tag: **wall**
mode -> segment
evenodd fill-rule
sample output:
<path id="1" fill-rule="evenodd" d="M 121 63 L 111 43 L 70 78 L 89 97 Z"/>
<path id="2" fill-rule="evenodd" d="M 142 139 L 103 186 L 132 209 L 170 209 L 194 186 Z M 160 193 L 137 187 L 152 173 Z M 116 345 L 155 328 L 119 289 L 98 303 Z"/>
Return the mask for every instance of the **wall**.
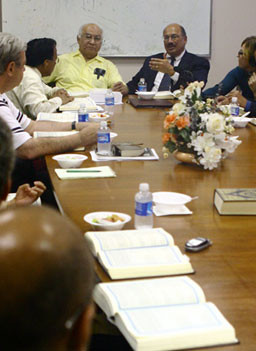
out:
<path id="1" fill-rule="evenodd" d="M 244 38 L 251 35 L 256 35 L 256 21 L 255 17 L 256 9 L 256 0 L 212 0 L 212 26 L 211 59 L 210 58 L 211 67 L 207 87 L 211 86 L 219 82 L 229 70 L 237 65 L 237 53 Z M 118 67 L 125 81 L 128 81 L 138 70 L 141 66 L 143 59 L 117 59 L 111 59 Z"/>

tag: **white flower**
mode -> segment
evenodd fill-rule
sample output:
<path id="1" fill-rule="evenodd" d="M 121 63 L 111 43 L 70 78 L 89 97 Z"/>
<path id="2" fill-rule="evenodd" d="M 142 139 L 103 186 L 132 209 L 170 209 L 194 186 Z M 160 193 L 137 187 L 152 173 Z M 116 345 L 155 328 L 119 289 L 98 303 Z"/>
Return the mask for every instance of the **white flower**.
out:
<path id="1" fill-rule="evenodd" d="M 198 98 L 201 94 L 201 90 L 204 85 L 204 84 L 203 80 L 202 82 L 195 81 L 195 82 L 190 83 L 184 91 L 184 96 L 188 98 L 191 98 L 195 91 Z"/>
<path id="2" fill-rule="evenodd" d="M 177 103 L 173 106 L 172 111 L 178 115 L 182 115 L 184 114 L 186 110 L 186 106 L 181 102 Z"/>
<path id="3" fill-rule="evenodd" d="M 198 155 L 200 155 L 207 149 L 214 147 L 215 144 L 212 135 L 208 133 L 200 134 L 202 135 L 197 135 L 193 134 L 192 137 L 191 145 L 193 146 L 195 151 L 197 151 Z"/>
<path id="4" fill-rule="evenodd" d="M 212 170 L 213 168 L 217 168 L 219 162 L 220 162 L 222 154 L 221 149 L 216 147 L 207 147 L 201 158 L 199 160 L 200 164 L 204 166 L 204 169 L 207 169 Z"/>
<path id="5" fill-rule="evenodd" d="M 218 134 L 224 131 L 225 125 L 225 118 L 221 115 L 217 113 L 213 113 L 208 115 L 208 120 L 206 123 L 206 127 L 208 132 L 214 134 Z"/>

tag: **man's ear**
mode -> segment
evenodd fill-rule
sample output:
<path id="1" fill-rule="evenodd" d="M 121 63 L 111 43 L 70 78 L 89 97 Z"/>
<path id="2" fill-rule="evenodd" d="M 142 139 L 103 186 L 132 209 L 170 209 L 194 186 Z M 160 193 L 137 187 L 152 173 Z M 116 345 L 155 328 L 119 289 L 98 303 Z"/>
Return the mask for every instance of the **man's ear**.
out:
<path id="1" fill-rule="evenodd" d="M 91 335 L 92 323 L 95 311 L 95 308 L 93 303 L 90 304 L 90 305 L 86 307 L 76 322 L 73 328 L 72 332 L 70 336 L 69 345 L 73 349 L 79 351 L 85 351 L 87 346 L 89 343 Z"/>
<path id="2" fill-rule="evenodd" d="M 8 75 L 8 76 L 12 77 L 14 75 L 15 71 L 15 69 L 16 65 L 14 61 L 10 61 L 12 62 L 9 62 L 6 68 L 6 72 Z"/>

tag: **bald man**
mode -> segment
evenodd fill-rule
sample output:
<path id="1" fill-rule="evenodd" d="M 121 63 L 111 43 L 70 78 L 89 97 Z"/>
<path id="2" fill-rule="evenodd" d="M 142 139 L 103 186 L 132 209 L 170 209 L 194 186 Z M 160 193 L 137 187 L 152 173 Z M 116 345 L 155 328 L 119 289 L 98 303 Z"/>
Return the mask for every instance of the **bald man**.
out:
<path id="1" fill-rule="evenodd" d="M 1 278 L 0 291 L 0 316 L 1 350 L 71 350 L 84 351 L 89 340 L 91 331 L 91 323 L 94 313 L 94 308 L 92 302 L 92 293 L 94 285 L 94 277 L 92 261 L 87 244 L 80 231 L 71 221 L 48 208 L 40 207 L 21 207 L 0 211 L 0 274 Z"/>
<path id="2" fill-rule="evenodd" d="M 137 89 L 138 91 L 138 84 L 141 78 L 144 78 L 147 84 L 147 91 L 164 91 L 169 90 L 173 91 L 178 89 L 182 86 L 185 88 L 191 81 L 204 81 L 205 85 L 206 85 L 208 74 L 210 67 L 208 60 L 204 58 L 195 55 L 186 51 L 185 47 L 187 42 L 187 37 L 185 29 L 180 24 L 173 23 L 166 27 L 163 32 L 163 40 L 165 49 L 164 53 L 157 54 L 146 58 L 142 67 L 138 73 L 127 84 L 129 90 L 129 94 L 134 94 Z"/>
<path id="3" fill-rule="evenodd" d="M 114 91 L 118 91 L 125 95 L 128 93 L 128 89 L 126 85 L 123 81 L 115 65 L 110 61 L 98 55 L 102 45 L 103 35 L 102 29 L 97 25 L 91 22 L 80 27 L 77 37 L 79 48 L 77 51 L 66 54 L 60 56 L 51 75 L 43 79 L 46 83 L 55 82 L 56 86 L 71 91 L 88 91 L 94 88 L 98 88 L 105 89 L 110 88 Z"/>

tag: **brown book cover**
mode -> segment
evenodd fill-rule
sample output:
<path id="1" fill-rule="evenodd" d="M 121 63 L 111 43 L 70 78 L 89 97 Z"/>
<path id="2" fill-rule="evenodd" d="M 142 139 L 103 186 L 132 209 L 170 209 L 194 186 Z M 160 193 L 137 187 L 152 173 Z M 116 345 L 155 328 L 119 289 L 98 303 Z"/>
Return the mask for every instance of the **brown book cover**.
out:
<path id="1" fill-rule="evenodd" d="M 137 108 L 153 108 L 168 107 L 172 107 L 173 105 L 173 103 L 174 102 L 163 99 L 154 99 L 146 100 L 138 99 L 137 97 L 133 96 L 129 96 L 128 102 L 129 101 L 131 105 Z"/>

